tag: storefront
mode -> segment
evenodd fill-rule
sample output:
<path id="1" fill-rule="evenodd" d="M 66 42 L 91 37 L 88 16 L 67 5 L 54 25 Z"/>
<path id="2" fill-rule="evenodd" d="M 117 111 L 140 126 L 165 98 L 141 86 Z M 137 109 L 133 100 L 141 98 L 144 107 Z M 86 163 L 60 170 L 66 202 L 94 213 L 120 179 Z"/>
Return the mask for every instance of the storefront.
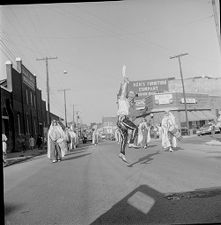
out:
<path id="1" fill-rule="evenodd" d="M 166 93 L 162 93 L 154 94 L 146 98 L 146 105 L 147 109 L 146 113 L 141 116 L 144 117 L 148 117 L 152 113 L 154 117 L 154 124 L 160 124 L 162 120 L 165 110 L 169 110 L 173 113 L 176 118 L 177 123 L 179 127 L 179 129 L 184 130 L 186 129 L 186 119 L 185 106 L 183 97 L 183 93 Z M 187 93 L 186 95 L 187 115 L 189 123 L 190 133 L 192 134 L 196 133 L 196 130 L 211 121 L 216 119 L 216 111 L 221 109 L 221 104 L 219 104 L 221 97 L 216 97 L 217 101 L 217 104 L 211 104 L 211 96 L 204 94 Z"/>

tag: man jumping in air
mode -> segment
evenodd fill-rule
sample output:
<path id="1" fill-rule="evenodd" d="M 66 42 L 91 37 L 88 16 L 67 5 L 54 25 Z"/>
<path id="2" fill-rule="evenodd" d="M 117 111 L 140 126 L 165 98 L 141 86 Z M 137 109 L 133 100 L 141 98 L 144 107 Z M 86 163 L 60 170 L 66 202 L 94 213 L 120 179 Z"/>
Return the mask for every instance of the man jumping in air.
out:
<path id="1" fill-rule="evenodd" d="M 134 92 L 130 91 L 129 93 L 128 88 L 129 80 L 128 78 L 125 74 L 126 67 L 124 64 L 122 71 L 123 78 L 123 82 L 121 84 L 119 92 L 117 97 L 118 99 L 118 113 L 117 111 L 118 118 L 117 125 L 120 131 L 121 136 L 120 151 L 119 157 L 125 162 L 127 162 L 126 158 L 125 157 L 125 150 L 128 139 L 128 130 L 131 130 L 132 132 L 128 147 L 133 147 L 137 148 L 138 146 L 134 144 L 135 139 L 137 136 L 138 132 L 138 128 L 129 118 L 129 110 L 133 101 L 135 97 L 135 96 Z"/>

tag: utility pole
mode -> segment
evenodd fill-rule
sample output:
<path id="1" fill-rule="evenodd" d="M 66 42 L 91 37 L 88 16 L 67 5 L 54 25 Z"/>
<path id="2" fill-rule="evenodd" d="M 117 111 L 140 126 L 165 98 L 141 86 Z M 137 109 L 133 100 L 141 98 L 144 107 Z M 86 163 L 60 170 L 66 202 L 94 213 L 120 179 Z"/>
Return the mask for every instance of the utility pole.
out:
<path id="1" fill-rule="evenodd" d="M 78 135 L 81 136 L 81 127 L 79 123 L 79 117 L 80 119 L 79 115 L 79 111 L 76 111 L 76 124 L 78 132 Z"/>
<path id="2" fill-rule="evenodd" d="M 186 125 L 188 132 L 188 136 L 189 134 L 189 124 L 187 110 L 186 97 L 184 85 L 183 76 L 182 71 L 181 62 L 180 58 L 184 56 L 188 55 L 188 53 L 185 53 L 177 55 L 169 58 L 171 59 L 178 58 L 179 65 L 181 78 L 182 86 L 183 90 L 183 94 L 185 109 L 186 121 Z"/>
<path id="3" fill-rule="evenodd" d="M 221 53 L 221 47 L 220 32 L 220 19 L 217 13 L 218 11 L 219 13 L 220 1 L 214 0 L 212 0 L 212 4 L 213 10 L 214 15 L 213 15 L 214 17 L 214 21 L 215 23 L 217 36 L 219 44 L 220 50 Z"/>
<path id="4" fill-rule="evenodd" d="M 1 203 L 0 203 L 2 210 L 2 214 L 5 215 L 5 205 L 4 198 L 5 200 L 4 195 L 4 172 L 3 159 L 2 161 L 3 157 L 3 149 L 2 149 L 3 147 L 1 143 L 0 150 L 1 151 L 0 154 L 1 160 L 0 164 L 1 168 L 0 170 L 1 172 L 0 176 L 2 189 L 1 194 Z M 5 224 L 5 216 L 1 216 L 1 220 L 0 218 L 1 224 Z M 1 119 L 0 124 L 0 129 L 2 133 L 2 121 L 3 121 L 2 118 Z M 0 90 L 0 99 L 2 103 L 1 87 Z M 0 113 L 1 117 L 2 117 L 2 110 L 0 106 Z M 2 144 L 2 134 L 0 136 L 0 141 Z"/>
<path id="5" fill-rule="evenodd" d="M 75 122 L 74 109 L 74 103 L 73 105 L 73 127 L 75 127 Z"/>
<path id="6" fill-rule="evenodd" d="M 57 59 L 57 57 L 47 57 L 46 55 L 46 57 L 38 59 L 35 60 L 39 61 L 43 61 L 42 60 L 46 62 L 46 80 L 47 96 L 47 105 L 48 113 L 47 117 L 48 125 L 49 126 L 51 122 L 50 109 L 50 95 L 49 91 L 50 93 L 49 83 L 49 79 L 48 64 L 48 60 Z"/>
<path id="7" fill-rule="evenodd" d="M 67 119 L 66 106 L 66 91 L 71 90 L 69 89 L 62 89 L 57 91 L 63 91 L 64 93 L 64 103 L 65 117 L 65 124 L 67 128 Z"/>

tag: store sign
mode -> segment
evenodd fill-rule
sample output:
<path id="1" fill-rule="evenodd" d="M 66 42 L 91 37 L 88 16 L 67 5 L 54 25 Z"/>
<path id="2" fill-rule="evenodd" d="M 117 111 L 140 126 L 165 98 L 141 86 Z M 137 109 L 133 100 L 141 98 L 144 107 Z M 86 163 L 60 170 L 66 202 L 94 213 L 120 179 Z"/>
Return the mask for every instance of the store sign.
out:
<path id="1" fill-rule="evenodd" d="M 23 65 L 22 68 L 22 72 L 23 82 L 32 89 L 35 90 L 35 78 L 33 74 L 31 74 L 31 72 L 27 70 Z"/>
<path id="2" fill-rule="evenodd" d="M 135 104 L 136 110 L 141 110 L 145 108 L 145 99 L 141 99 L 139 100 L 135 100 Z"/>
<path id="3" fill-rule="evenodd" d="M 154 79 L 156 80 L 152 80 L 134 81 L 130 81 L 129 86 L 129 91 L 132 91 L 138 94 L 138 97 L 146 97 L 154 94 L 155 93 L 162 93 L 168 91 L 168 79 Z"/>
<path id="4" fill-rule="evenodd" d="M 173 98 L 172 94 L 162 94 L 160 95 L 155 95 L 155 104 L 161 105 L 166 104 L 171 104 L 173 102 Z"/>
<path id="5" fill-rule="evenodd" d="M 198 101 L 194 98 L 186 98 L 186 103 L 189 104 L 196 104 L 197 102 Z M 184 103 L 184 98 L 181 98 L 181 103 L 184 104 L 185 102 Z"/>

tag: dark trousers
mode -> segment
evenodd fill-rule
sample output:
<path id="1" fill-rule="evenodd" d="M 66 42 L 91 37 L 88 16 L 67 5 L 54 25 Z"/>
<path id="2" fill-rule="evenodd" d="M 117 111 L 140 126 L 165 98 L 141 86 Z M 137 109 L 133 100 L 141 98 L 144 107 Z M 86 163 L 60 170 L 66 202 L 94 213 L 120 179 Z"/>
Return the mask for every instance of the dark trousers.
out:
<path id="1" fill-rule="evenodd" d="M 130 143 L 134 143 L 134 141 L 138 134 L 138 127 L 126 116 L 119 116 L 118 118 L 117 125 L 120 131 L 121 137 L 121 147 L 120 152 L 125 155 L 125 150 L 128 139 L 128 130 L 132 130 L 132 133 L 129 144 Z"/>

